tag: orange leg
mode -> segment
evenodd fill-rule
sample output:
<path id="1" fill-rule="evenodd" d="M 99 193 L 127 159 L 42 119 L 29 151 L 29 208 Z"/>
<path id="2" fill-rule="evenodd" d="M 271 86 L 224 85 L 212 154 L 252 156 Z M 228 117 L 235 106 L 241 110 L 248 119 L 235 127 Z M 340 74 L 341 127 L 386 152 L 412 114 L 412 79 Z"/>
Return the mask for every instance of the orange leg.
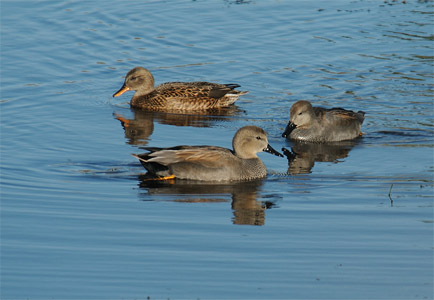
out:
<path id="1" fill-rule="evenodd" d="M 146 181 L 163 181 L 165 180 L 170 182 L 174 182 L 175 177 L 176 179 L 175 175 L 171 175 L 167 176 L 163 176 L 152 178 L 143 179 Z"/>

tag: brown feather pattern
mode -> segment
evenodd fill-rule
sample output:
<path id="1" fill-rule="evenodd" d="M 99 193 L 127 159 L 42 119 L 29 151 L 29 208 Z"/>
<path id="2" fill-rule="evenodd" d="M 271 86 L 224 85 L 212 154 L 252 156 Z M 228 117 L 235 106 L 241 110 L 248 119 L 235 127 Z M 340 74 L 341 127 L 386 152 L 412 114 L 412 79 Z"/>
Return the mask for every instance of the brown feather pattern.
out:
<path id="1" fill-rule="evenodd" d="M 168 82 L 154 87 L 154 80 L 152 75 L 147 69 L 140 67 L 136 67 L 128 72 L 123 87 L 129 88 L 121 92 L 122 88 L 118 92 L 114 94 L 114 97 L 118 96 L 129 90 L 135 90 L 136 92 L 132 98 L 130 104 L 134 107 L 149 110 L 172 111 L 184 111 L 205 110 L 226 107 L 234 103 L 240 96 L 249 92 L 234 90 L 240 85 L 234 84 L 220 84 L 201 81 L 195 82 Z"/>

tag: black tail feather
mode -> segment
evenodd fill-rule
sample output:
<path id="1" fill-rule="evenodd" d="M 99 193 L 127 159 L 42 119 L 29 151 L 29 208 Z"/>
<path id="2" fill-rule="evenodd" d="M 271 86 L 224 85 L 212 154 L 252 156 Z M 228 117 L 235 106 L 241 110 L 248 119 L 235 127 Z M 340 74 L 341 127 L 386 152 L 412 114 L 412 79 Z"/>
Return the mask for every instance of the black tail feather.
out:
<path id="1" fill-rule="evenodd" d="M 224 85 L 232 90 L 236 88 L 241 87 L 239 84 L 234 84 L 230 83 L 232 84 L 226 84 Z"/>

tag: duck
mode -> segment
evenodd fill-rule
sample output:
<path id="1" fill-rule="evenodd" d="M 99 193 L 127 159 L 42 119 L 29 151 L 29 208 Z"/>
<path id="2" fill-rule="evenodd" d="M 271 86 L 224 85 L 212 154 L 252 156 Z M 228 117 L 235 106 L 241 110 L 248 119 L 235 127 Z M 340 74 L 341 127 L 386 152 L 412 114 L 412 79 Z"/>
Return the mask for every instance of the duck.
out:
<path id="1" fill-rule="evenodd" d="M 233 150 L 216 146 L 189 146 L 185 145 L 166 148 L 149 147 L 144 149 L 149 152 L 141 154 L 131 154 L 138 159 L 147 171 L 147 177 L 151 180 L 163 180 L 184 179 L 188 180 L 221 182 L 224 181 L 244 181 L 257 179 L 266 177 L 267 173 L 265 165 L 257 155 L 258 152 L 267 152 L 282 157 L 284 156 L 269 145 L 266 132 L 262 128 L 255 126 L 244 126 L 237 131 L 234 136 L 232 142 Z"/>
<path id="2" fill-rule="evenodd" d="M 336 142 L 354 139 L 362 135 L 361 129 L 364 118 L 365 112 L 361 111 L 356 112 L 340 108 L 332 108 L 314 107 L 309 101 L 301 100 L 294 103 L 290 109 L 290 119 L 282 136 L 289 139 L 300 141 L 325 143 L 330 142 Z"/>
<path id="3" fill-rule="evenodd" d="M 234 90 L 241 86 L 237 84 L 224 84 L 205 82 L 167 82 L 154 87 L 154 77 L 148 69 L 141 67 L 135 67 L 128 72 L 123 85 L 117 92 L 113 94 L 113 97 L 117 97 L 131 90 L 136 91 L 130 102 L 131 107 L 155 111 L 196 111 L 222 108 L 227 107 L 234 103 L 240 96 L 249 93 L 245 91 Z"/>

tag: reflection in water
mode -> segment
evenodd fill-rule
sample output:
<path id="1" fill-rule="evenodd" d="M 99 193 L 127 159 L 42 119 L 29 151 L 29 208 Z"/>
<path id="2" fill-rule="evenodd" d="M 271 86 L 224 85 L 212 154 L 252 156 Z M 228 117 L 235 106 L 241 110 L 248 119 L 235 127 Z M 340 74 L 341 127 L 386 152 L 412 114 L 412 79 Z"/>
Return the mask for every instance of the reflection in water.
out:
<path id="1" fill-rule="evenodd" d="M 152 135 L 154 128 L 154 120 L 161 124 L 180 126 L 205 127 L 209 127 L 215 121 L 224 120 L 226 116 L 231 116 L 244 112 L 234 105 L 233 104 L 232 106 L 216 110 L 200 111 L 192 113 L 177 113 L 155 112 L 131 108 L 134 115 L 134 119 L 128 119 L 120 114 L 114 113 L 115 118 L 120 121 L 125 131 L 125 136 L 128 140 L 128 143 L 134 145 L 146 145 L 150 136 Z"/>
<path id="2" fill-rule="evenodd" d="M 182 180 L 158 181 L 146 179 L 145 175 L 139 176 L 140 188 L 148 190 L 143 194 L 143 200 L 148 200 L 150 195 L 170 195 L 176 197 L 176 199 L 171 198 L 171 201 L 180 202 L 226 202 L 226 195 L 230 194 L 232 199 L 232 207 L 234 216 L 233 223 L 240 225 L 265 225 L 265 210 L 274 206 L 272 201 L 257 201 L 258 194 L 263 184 L 263 180 L 259 180 L 231 183 L 203 183 L 195 181 Z"/>
<path id="3" fill-rule="evenodd" d="M 285 148 L 281 149 L 288 158 L 288 169 L 287 173 L 293 175 L 310 173 L 313 167 L 315 162 L 339 162 L 338 159 L 342 159 L 348 156 L 348 154 L 353 147 L 357 144 L 360 139 L 331 143 L 313 143 L 296 141 L 292 141 L 291 151 Z"/>
<path id="4" fill-rule="evenodd" d="M 151 114 L 147 115 L 135 114 L 134 119 L 127 119 L 121 115 L 114 113 L 114 117 L 120 121 L 123 128 L 125 132 L 125 138 L 129 141 L 126 143 L 133 145 L 146 145 L 149 138 L 152 135 L 154 128 L 153 118 Z"/>

